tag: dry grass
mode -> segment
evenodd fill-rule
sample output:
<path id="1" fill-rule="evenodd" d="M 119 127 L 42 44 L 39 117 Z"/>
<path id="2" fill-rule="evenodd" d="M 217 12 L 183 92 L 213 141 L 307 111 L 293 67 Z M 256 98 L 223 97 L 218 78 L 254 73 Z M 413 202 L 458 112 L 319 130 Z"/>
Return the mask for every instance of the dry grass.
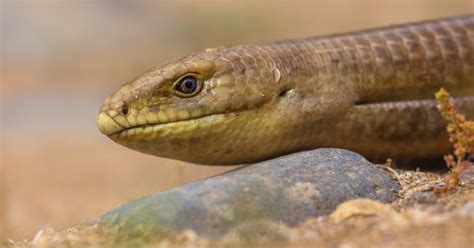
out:
<path id="1" fill-rule="evenodd" d="M 454 155 L 451 154 L 443 156 L 450 171 L 449 173 L 444 179 L 445 184 L 437 187 L 436 192 L 439 193 L 443 193 L 456 187 L 459 183 L 461 173 L 473 164 L 466 159 L 468 154 L 474 155 L 474 122 L 466 120 L 465 116 L 457 112 L 455 106 L 454 101 L 446 90 L 443 88 L 436 93 L 436 98 L 438 102 L 438 108 L 443 117 L 448 120 L 447 131 L 449 135 L 449 141 L 453 144 L 454 150 Z"/>

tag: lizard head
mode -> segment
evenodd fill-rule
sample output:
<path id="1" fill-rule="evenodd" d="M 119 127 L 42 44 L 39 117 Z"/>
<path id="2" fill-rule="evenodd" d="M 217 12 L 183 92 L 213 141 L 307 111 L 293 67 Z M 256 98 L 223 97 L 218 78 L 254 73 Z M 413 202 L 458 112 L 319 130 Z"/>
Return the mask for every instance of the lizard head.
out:
<path id="1" fill-rule="evenodd" d="M 274 143 L 270 136 L 265 140 L 267 132 L 272 132 L 272 122 L 279 121 L 262 113 L 270 113 L 261 109 L 269 108 L 282 92 L 289 89 L 280 79 L 281 75 L 274 62 L 258 51 L 241 47 L 211 49 L 161 65 L 125 84 L 105 100 L 97 119 L 99 130 L 117 143 L 147 154 L 204 164 L 233 164 L 250 162 L 266 158 L 269 149 L 263 149 L 259 146 L 271 145 L 264 142 Z"/>

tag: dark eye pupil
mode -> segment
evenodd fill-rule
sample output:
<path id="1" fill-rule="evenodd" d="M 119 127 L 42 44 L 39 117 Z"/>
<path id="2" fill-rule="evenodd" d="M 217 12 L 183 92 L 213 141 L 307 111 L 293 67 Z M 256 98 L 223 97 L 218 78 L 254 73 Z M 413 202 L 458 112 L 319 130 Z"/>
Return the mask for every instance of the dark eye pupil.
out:
<path id="1" fill-rule="evenodd" d="M 192 80 L 186 80 L 184 84 L 185 88 L 188 90 L 192 91 L 195 86 L 196 86 L 194 81 Z"/>
<path id="2" fill-rule="evenodd" d="M 198 83 L 196 78 L 192 77 L 185 77 L 179 82 L 177 86 L 177 90 L 183 93 L 188 94 L 194 93 L 197 89 L 198 87 Z"/>

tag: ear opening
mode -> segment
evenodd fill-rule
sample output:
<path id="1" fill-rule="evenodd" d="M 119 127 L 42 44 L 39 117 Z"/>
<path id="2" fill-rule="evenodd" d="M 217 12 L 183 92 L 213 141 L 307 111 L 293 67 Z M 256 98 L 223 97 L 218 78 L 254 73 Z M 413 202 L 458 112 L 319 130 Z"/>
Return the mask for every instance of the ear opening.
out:
<path id="1" fill-rule="evenodd" d="M 279 94 L 278 97 L 280 98 L 288 96 L 293 90 L 293 88 L 287 88 L 283 89 Z"/>

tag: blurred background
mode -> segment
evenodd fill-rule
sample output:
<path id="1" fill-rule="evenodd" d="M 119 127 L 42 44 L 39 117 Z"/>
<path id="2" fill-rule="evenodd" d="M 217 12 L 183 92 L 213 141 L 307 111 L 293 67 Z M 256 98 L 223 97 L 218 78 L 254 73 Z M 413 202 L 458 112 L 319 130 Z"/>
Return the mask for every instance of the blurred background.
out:
<path id="1" fill-rule="evenodd" d="M 223 172 L 233 168 L 200 166 L 144 155 L 115 144 L 97 130 L 95 119 L 102 101 L 123 83 L 159 63 L 210 47 L 276 39 L 335 33 L 474 12 L 474 0 L 388 0 L 244 1 L 111 1 L 87 0 L 77 1 L 1 0 L 1 100 L 0 223 L 0 238 L 32 238 L 39 229 L 49 227 L 59 230 L 89 221 L 124 202 L 181 184 Z"/>

